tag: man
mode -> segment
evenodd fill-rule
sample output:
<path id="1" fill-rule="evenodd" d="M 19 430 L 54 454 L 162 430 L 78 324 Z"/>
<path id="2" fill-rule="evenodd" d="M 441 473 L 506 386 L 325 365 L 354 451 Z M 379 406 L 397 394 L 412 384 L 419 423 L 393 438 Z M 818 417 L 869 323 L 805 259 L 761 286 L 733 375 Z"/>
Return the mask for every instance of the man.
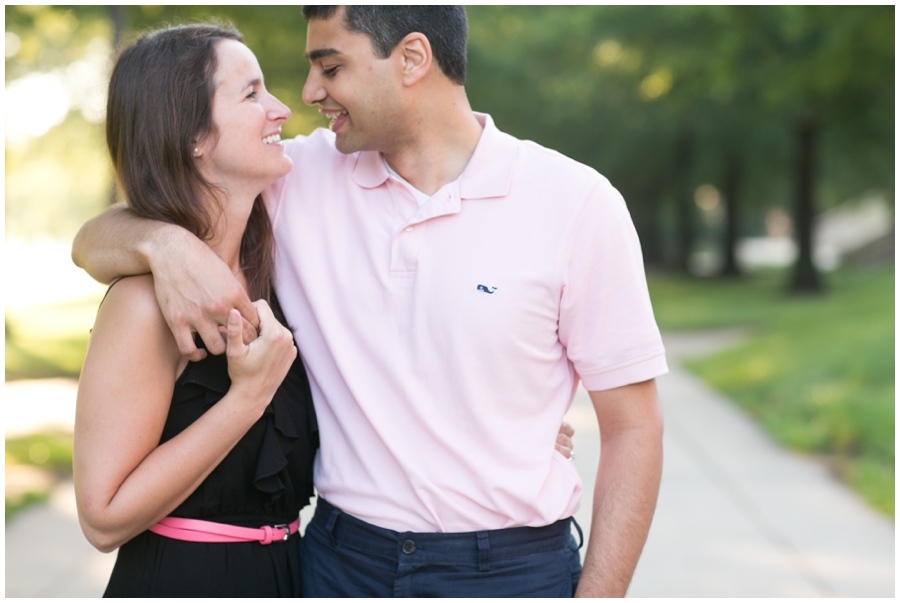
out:
<path id="1" fill-rule="evenodd" d="M 287 144 L 295 168 L 265 194 L 277 242 L 277 293 L 309 370 L 322 439 L 315 477 L 320 502 L 302 544 L 305 596 L 570 596 L 577 583 L 577 596 L 624 596 L 645 540 L 656 502 L 660 477 L 662 426 L 653 379 L 666 371 L 664 353 L 646 290 L 639 245 L 623 200 L 603 176 L 554 152 L 500 133 L 488 116 L 472 113 L 464 90 L 466 18 L 462 7 L 376 6 L 333 7 L 307 6 L 309 75 L 302 96 L 332 120 L 330 129 Z M 162 306 L 184 353 L 197 354 L 189 332 L 196 329 L 213 352 L 220 350 L 216 329 L 233 306 L 252 320 L 245 295 L 214 260 L 191 266 L 178 264 L 178 250 L 197 243 L 169 226 L 140 224 L 114 212 L 88 224 L 77 239 L 73 257 L 103 281 L 118 273 L 153 269 Z M 569 525 L 581 495 L 581 482 L 572 466 L 552 449 L 557 428 L 572 399 L 579 376 L 591 394 L 602 437 L 590 539 L 583 572 Z"/>

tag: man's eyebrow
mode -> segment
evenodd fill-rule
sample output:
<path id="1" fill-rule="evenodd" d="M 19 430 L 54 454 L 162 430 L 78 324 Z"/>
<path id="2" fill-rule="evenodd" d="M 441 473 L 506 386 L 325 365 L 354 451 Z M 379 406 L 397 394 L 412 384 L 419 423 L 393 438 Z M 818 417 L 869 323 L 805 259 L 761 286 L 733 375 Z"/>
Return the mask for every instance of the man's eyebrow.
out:
<path id="1" fill-rule="evenodd" d="M 333 55 L 340 54 L 337 49 L 329 48 L 323 49 L 317 49 L 306 53 L 307 59 L 311 62 L 315 61 L 324 57 Z"/>

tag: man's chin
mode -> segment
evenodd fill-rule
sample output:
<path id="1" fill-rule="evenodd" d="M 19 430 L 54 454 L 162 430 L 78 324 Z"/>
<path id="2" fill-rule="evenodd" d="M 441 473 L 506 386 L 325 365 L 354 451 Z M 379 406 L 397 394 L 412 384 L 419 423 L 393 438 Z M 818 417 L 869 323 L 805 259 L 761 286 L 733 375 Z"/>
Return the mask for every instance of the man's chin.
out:
<path id="1" fill-rule="evenodd" d="M 338 151 L 344 154 L 351 154 L 361 150 L 364 150 L 350 138 L 338 134 L 335 141 L 335 145 Z"/>

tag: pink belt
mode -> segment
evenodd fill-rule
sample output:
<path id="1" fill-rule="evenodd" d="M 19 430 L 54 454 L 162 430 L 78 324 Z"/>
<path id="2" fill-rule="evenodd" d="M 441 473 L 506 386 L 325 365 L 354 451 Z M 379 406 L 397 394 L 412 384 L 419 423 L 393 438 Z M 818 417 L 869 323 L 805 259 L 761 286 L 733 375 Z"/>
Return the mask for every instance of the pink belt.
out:
<path id="1" fill-rule="evenodd" d="M 184 541 L 212 543 L 257 542 L 264 546 L 277 541 L 286 541 L 290 536 L 298 531 L 300 518 L 290 524 L 286 524 L 256 528 L 248 528 L 201 520 L 171 517 L 167 517 L 150 527 L 149 531 L 165 537 Z"/>

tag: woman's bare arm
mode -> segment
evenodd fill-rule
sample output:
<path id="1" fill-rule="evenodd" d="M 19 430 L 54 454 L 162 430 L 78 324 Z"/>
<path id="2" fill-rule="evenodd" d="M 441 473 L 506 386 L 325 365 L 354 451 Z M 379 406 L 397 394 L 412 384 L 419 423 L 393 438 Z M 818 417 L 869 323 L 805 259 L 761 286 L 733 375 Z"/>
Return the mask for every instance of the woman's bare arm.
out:
<path id="1" fill-rule="evenodd" d="M 276 322 L 267 306 L 259 305 L 263 325 L 259 339 L 246 346 L 241 341 L 239 320 L 228 324 L 228 365 L 233 384 L 225 396 L 187 429 L 162 445 L 158 444 L 168 413 L 176 376 L 184 362 L 156 305 L 150 278 L 140 277 L 119 282 L 110 292 L 98 314 L 81 377 L 78 394 L 73 465 L 79 517 L 85 535 L 94 546 L 103 551 L 111 551 L 169 514 L 205 479 L 262 414 L 297 354 L 289 331 Z"/>

